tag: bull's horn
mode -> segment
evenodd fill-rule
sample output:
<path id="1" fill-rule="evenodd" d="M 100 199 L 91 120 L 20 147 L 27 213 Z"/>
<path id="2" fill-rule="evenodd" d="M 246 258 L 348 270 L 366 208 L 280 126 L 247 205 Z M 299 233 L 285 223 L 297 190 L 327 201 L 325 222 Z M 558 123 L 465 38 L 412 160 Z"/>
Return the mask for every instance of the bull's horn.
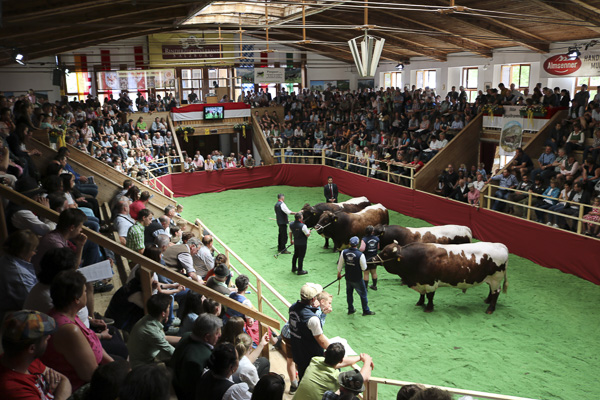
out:
<path id="1" fill-rule="evenodd" d="M 397 240 L 392 241 L 396 244 L 398 244 Z"/>

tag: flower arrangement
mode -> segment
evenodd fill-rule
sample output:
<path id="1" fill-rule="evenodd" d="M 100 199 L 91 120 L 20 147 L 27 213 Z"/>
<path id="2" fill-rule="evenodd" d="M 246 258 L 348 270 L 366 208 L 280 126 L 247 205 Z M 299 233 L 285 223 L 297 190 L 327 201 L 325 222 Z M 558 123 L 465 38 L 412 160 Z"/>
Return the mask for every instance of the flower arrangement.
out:
<path id="1" fill-rule="evenodd" d="M 248 122 L 242 122 L 244 123 L 239 123 L 234 125 L 233 128 L 237 130 L 242 130 L 245 126 L 246 128 L 249 127 L 251 124 Z"/>
<path id="2" fill-rule="evenodd" d="M 501 105 L 493 104 L 487 104 L 483 106 L 482 110 L 484 114 L 493 115 L 500 115 L 504 114 L 504 109 Z"/>
<path id="3" fill-rule="evenodd" d="M 532 116 L 541 117 L 546 116 L 548 109 L 541 104 L 535 104 L 537 105 L 533 105 L 527 106 L 525 107 L 520 110 L 520 114 L 523 116 L 532 117 Z"/>
<path id="4" fill-rule="evenodd" d="M 185 142 L 189 142 L 188 135 L 194 134 L 195 130 L 193 127 L 179 127 L 178 129 L 177 127 L 176 133 L 180 135 L 183 135 L 183 139 Z"/>

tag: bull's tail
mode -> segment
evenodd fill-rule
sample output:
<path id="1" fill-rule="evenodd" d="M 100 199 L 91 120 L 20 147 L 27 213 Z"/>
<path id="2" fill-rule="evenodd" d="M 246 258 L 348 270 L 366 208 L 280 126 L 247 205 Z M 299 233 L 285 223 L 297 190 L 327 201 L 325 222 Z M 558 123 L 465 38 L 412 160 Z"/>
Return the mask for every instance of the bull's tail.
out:
<path id="1" fill-rule="evenodd" d="M 502 291 L 503 293 L 507 293 L 508 283 L 507 270 L 505 266 L 504 282 L 503 283 Z"/>

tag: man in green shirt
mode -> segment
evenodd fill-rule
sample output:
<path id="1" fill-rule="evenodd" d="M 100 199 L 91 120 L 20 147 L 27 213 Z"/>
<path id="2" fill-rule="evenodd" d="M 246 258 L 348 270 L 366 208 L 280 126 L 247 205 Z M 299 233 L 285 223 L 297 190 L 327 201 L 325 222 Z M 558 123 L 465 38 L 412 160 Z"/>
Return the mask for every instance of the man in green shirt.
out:
<path id="1" fill-rule="evenodd" d="M 132 368 L 147 364 L 168 360 L 175 350 L 174 345 L 178 343 L 181 338 L 174 336 L 166 336 L 163 329 L 168 317 L 171 303 L 171 298 L 168 294 L 159 293 L 150 297 L 147 302 L 147 308 L 148 314 L 138 321 L 131 331 L 127 345 L 129 352 L 130 361 Z"/>
<path id="2" fill-rule="evenodd" d="M 219 317 L 206 313 L 199 316 L 194 323 L 192 332 L 185 334 L 176 348 L 171 359 L 171 366 L 174 373 L 173 386 L 179 400 L 193 400 L 196 392 L 196 385 L 206 366 L 214 346 L 221 335 L 222 321 Z"/>
<path id="3" fill-rule="evenodd" d="M 293 398 L 304 400 L 320 400 L 326 391 L 336 392 L 339 388 L 338 377 L 340 373 L 338 369 L 350 366 L 360 361 L 364 363 L 363 367 L 360 374 L 369 378 L 372 367 L 372 360 L 370 356 L 364 353 L 358 356 L 345 357 L 345 351 L 344 346 L 340 343 L 331 343 L 326 349 L 324 357 L 313 357 L 303 377 Z"/>
<path id="4" fill-rule="evenodd" d="M 126 246 L 130 249 L 138 252 L 141 254 L 143 254 L 145 248 L 144 237 L 145 227 L 149 226 L 152 221 L 153 214 L 149 209 L 143 209 L 138 212 L 138 217 L 135 224 L 129 228 L 127 235 L 126 242 Z"/>

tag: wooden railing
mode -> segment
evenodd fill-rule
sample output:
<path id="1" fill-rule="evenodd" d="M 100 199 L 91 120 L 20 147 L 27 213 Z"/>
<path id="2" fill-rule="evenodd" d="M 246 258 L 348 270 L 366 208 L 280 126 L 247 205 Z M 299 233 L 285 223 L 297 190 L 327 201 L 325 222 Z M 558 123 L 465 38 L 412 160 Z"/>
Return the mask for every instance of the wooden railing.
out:
<path id="1" fill-rule="evenodd" d="M 265 165 L 273 165 L 275 162 L 272 153 L 271 148 L 262 130 L 256 116 L 252 115 L 251 117 L 253 130 L 252 129 L 253 138 L 253 142 L 257 149 L 262 160 L 264 161 Z"/>
<path id="2" fill-rule="evenodd" d="M 577 225 L 576 233 L 581 234 L 584 222 L 589 222 L 595 225 L 600 225 L 600 223 L 583 220 L 583 216 L 586 214 L 586 210 L 591 211 L 592 205 L 583 204 L 576 202 L 565 200 L 558 201 L 558 199 L 540 194 L 510 188 L 510 192 L 519 193 L 527 197 L 527 204 L 524 204 L 494 197 L 493 193 L 499 189 L 507 189 L 490 183 L 486 185 L 480 195 L 480 205 L 487 209 L 492 209 L 492 205 L 496 201 L 515 207 L 524 208 L 528 211 L 526 219 L 531 220 L 534 212 L 539 211 L 544 213 L 558 216 L 570 220 Z M 559 203 L 567 203 L 567 209 L 572 205 L 578 207 L 578 215 L 574 216 L 537 207 L 533 204 L 535 200 L 544 198 L 550 199 Z"/>
<path id="3" fill-rule="evenodd" d="M 263 324 L 276 329 L 280 329 L 281 324 L 278 320 L 246 306 L 239 302 L 221 294 L 182 275 L 158 263 L 143 256 L 139 253 L 128 248 L 94 231 L 84 227 L 83 232 L 91 241 L 141 266 L 144 301 L 151 295 L 151 277 L 153 272 L 166 277 L 224 305 L 251 317 Z M 34 212 L 39 217 L 44 218 L 57 223 L 59 214 L 47 208 L 36 202 L 4 185 L 0 185 L 0 196 L 5 198 Z"/>
<path id="4" fill-rule="evenodd" d="M 345 152 L 336 152 L 328 150 L 315 150 L 312 148 L 277 148 L 271 149 L 275 162 L 282 164 L 296 164 L 301 163 L 312 164 L 329 165 L 352 172 L 389 182 L 398 184 L 415 189 L 415 174 L 416 166 L 406 163 L 400 163 L 393 161 L 379 161 L 380 168 L 374 168 L 375 163 L 368 158 L 365 159 L 365 164 L 359 164 L 351 161 L 355 156 Z M 392 166 L 398 166 L 410 172 L 406 174 L 400 174 L 391 171 Z M 297 154 L 285 155 L 286 150 L 291 151 Z"/>
<path id="5" fill-rule="evenodd" d="M 534 399 L 506 395 L 496 394 L 484 392 L 468 390 L 447 387 L 423 384 L 420 385 L 427 387 L 435 387 L 449 392 L 454 395 L 463 396 L 470 396 L 476 399 L 505 400 L 532 400 Z M 378 400 L 378 387 L 381 385 L 389 385 L 399 388 L 406 385 L 416 384 L 415 382 L 411 382 L 371 377 L 365 385 L 365 391 L 363 395 L 363 400 Z"/>

